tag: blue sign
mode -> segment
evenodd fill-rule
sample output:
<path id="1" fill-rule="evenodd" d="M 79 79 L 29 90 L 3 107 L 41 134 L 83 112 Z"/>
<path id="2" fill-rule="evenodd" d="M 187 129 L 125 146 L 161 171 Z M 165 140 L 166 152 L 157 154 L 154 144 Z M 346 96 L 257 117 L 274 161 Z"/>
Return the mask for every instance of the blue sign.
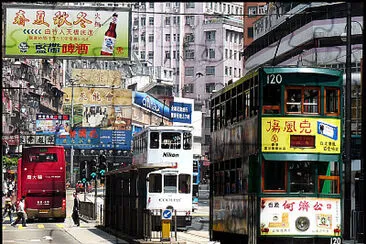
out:
<path id="1" fill-rule="evenodd" d="M 191 124 L 192 110 L 192 105 L 190 104 L 183 103 L 177 102 L 173 102 L 170 108 L 170 116 L 172 121 L 174 122 L 178 122 Z"/>
<path id="2" fill-rule="evenodd" d="M 162 214 L 162 219 L 172 219 L 172 211 L 169 209 L 165 209 Z"/>
<path id="3" fill-rule="evenodd" d="M 160 115 L 162 115 L 167 118 L 170 118 L 170 112 L 169 105 L 165 104 L 161 102 L 157 99 L 146 93 L 137 92 L 135 91 L 133 95 L 134 96 L 133 101 L 135 104 L 147 109 Z"/>
<path id="4" fill-rule="evenodd" d="M 100 148 L 98 149 L 114 149 L 127 150 L 131 150 L 132 132 L 133 131 L 127 130 L 102 130 L 101 128 L 100 133 Z"/>
<path id="5" fill-rule="evenodd" d="M 78 127 L 80 128 L 76 128 L 68 133 L 64 133 L 56 134 L 56 145 L 60 145 L 65 147 L 66 148 L 70 148 L 72 144 L 73 145 L 75 149 L 92 149 L 98 147 L 100 143 L 100 128 L 82 127 Z"/>

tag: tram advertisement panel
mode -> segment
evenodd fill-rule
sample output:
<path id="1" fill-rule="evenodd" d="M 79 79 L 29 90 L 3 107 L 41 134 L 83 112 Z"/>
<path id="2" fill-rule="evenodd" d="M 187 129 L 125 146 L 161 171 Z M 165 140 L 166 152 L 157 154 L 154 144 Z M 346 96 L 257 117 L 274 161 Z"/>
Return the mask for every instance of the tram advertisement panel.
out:
<path id="1" fill-rule="evenodd" d="M 229 232 L 239 234 L 247 234 L 248 230 L 247 225 L 247 215 L 246 211 L 248 204 L 248 200 L 246 196 L 227 196 L 223 197 L 214 197 L 213 230 L 216 231 Z"/>
<path id="2" fill-rule="evenodd" d="M 261 229 L 261 234 L 270 235 L 312 235 L 329 236 L 336 235 L 340 232 L 341 220 L 341 210 L 340 199 L 326 198 L 262 198 L 261 203 L 260 225 Z"/>
<path id="3" fill-rule="evenodd" d="M 312 118 L 280 117 L 266 117 L 262 119 L 262 152 L 285 152 L 308 153 L 314 153 L 337 154 L 341 152 L 341 119 Z"/>

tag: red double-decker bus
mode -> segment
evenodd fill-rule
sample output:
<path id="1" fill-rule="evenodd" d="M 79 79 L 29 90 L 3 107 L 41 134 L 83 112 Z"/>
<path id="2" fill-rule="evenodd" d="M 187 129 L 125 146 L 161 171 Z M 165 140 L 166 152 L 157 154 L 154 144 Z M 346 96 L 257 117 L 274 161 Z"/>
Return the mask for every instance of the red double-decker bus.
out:
<path id="1" fill-rule="evenodd" d="M 63 146 L 33 146 L 23 148 L 22 153 L 22 157 L 18 163 L 18 173 L 17 196 L 19 200 L 22 196 L 26 196 L 25 205 L 26 210 L 29 220 L 51 218 L 63 222 L 66 217 L 66 169 L 65 152 Z"/>

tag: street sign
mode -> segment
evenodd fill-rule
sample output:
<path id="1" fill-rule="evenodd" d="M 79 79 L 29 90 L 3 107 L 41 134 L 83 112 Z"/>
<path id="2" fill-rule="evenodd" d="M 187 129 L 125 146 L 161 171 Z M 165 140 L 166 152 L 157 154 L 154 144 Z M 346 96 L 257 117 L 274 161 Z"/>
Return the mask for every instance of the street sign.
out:
<path id="1" fill-rule="evenodd" d="M 168 209 L 165 209 L 162 214 L 162 220 L 171 220 L 172 218 L 172 210 Z"/>

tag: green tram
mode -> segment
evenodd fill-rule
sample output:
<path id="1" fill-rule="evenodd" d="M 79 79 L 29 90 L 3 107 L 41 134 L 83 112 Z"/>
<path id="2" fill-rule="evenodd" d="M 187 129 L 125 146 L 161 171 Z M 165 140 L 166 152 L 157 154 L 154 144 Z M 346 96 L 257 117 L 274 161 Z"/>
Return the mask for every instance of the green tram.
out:
<path id="1" fill-rule="evenodd" d="M 343 100 L 342 96 L 343 72 L 335 69 L 287 66 L 289 67 L 261 67 L 213 94 L 210 101 L 212 138 L 211 142 L 210 195 L 210 240 L 224 243 L 342 243 L 342 196 L 341 191 L 342 173 L 342 136 Z"/>

